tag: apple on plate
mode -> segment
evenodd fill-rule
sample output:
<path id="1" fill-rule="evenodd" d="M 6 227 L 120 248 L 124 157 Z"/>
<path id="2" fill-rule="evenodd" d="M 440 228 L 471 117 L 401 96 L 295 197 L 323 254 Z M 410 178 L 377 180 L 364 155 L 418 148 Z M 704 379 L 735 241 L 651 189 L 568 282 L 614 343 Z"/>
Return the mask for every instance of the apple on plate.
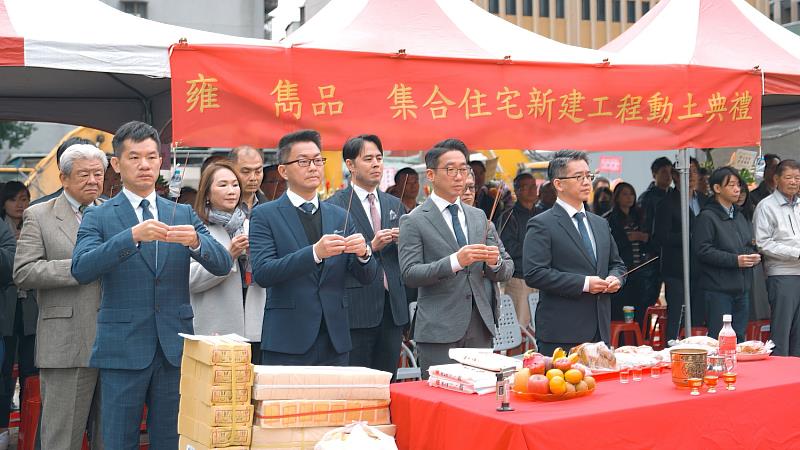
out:
<path id="1" fill-rule="evenodd" d="M 549 380 L 546 376 L 539 374 L 534 374 L 529 377 L 528 382 L 528 393 L 545 394 L 549 394 Z"/>

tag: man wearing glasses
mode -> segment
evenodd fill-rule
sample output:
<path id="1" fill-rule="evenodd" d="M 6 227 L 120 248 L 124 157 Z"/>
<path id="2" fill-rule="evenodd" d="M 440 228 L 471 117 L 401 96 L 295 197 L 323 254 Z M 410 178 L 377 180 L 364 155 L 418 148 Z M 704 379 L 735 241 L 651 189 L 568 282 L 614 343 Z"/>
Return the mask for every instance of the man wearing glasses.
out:
<path id="1" fill-rule="evenodd" d="M 257 207 L 253 212 L 250 227 L 252 267 L 255 282 L 269 289 L 262 329 L 262 365 L 314 365 L 347 366 L 352 346 L 348 321 L 347 305 L 343 300 L 347 272 L 361 284 L 371 283 L 376 274 L 376 265 L 363 236 L 356 231 L 354 222 L 348 211 L 330 203 L 320 203 L 317 192 L 322 180 L 325 158 L 321 157 L 321 142 L 319 133 L 312 130 L 301 130 L 281 137 L 278 147 L 278 172 L 287 182 L 288 190 L 280 198 Z"/>
<path id="2" fill-rule="evenodd" d="M 529 221 L 523 248 L 523 270 L 527 285 L 541 291 L 535 318 L 537 343 L 540 353 L 550 354 L 559 346 L 566 350 L 585 342 L 610 342 L 610 296 L 621 288 L 624 278 L 625 266 L 619 255 L 606 220 L 585 210 L 584 205 L 591 193 L 593 174 L 589 169 L 587 155 L 583 152 L 562 150 L 556 153 L 548 168 L 548 176 L 557 192 L 557 201 L 551 209 L 534 217 Z"/>
<path id="3" fill-rule="evenodd" d="M 426 176 L 433 186 L 433 192 L 423 204 L 400 219 L 399 251 L 401 275 L 407 286 L 419 288 L 414 329 L 414 338 L 418 346 L 420 367 L 425 378 L 430 366 L 452 362 L 448 354 L 450 347 L 492 348 L 494 325 L 490 290 L 485 288 L 485 278 L 497 283 L 508 280 L 513 273 L 513 261 L 506 255 L 502 258 L 495 233 L 489 233 L 488 221 L 484 211 L 465 204 L 460 200 L 470 168 L 467 164 L 466 152 L 459 149 L 436 147 L 425 154 Z"/>

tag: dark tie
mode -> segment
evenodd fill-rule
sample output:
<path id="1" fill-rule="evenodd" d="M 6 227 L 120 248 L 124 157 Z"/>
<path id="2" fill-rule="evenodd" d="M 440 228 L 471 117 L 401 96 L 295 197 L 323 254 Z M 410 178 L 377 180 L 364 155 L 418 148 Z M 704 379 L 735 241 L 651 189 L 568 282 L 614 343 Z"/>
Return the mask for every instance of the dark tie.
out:
<path id="1" fill-rule="evenodd" d="M 87 209 L 88 205 L 80 205 L 78 209 L 78 211 L 76 215 L 78 222 L 81 223 L 82 222 L 82 218 L 84 214 L 86 209 Z"/>
<path id="2" fill-rule="evenodd" d="M 142 208 L 142 221 L 150 220 L 155 218 L 149 208 L 150 204 L 150 202 L 146 199 L 142 199 L 140 203 L 140 207 Z"/>
<path id="3" fill-rule="evenodd" d="M 467 241 L 462 229 L 458 215 L 458 205 L 454 204 L 450 204 L 447 208 L 450 212 L 452 217 L 453 232 L 454 232 L 457 242 L 460 248 L 467 245 Z"/>
<path id="4" fill-rule="evenodd" d="M 379 212 L 376 203 L 376 198 L 374 193 L 369 193 L 367 197 L 370 207 L 370 214 L 372 222 L 373 231 L 376 235 L 381 229 L 381 220 Z M 388 291 L 388 281 L 384 272 L 383 276 L 384 288 Z"/>
<path id="5" fill-rule="evenodd" d="M 146 260 L 149 259 L 157 264 L 158 253 L 157 241 L 152 241 L 148 242 L 140 242 L 140 250 Z M 142 222 L 147 220 L 154 219 L 154 217 L 150 209 L 149 210 L 150 202 L 146 199 L 141 199 L 140 206 L 142 209 Z"/>
<path id="6" fill-rule="evenodd" d="M 309 202 L 304 202 L 300 207 L 300 208 L 304 213 L 309 214 L 313 214 L 314 210 L 314 206 L 313 203 Z"/>
<path id="7" fill-rule="evenodd" d="M 585 215 L 583 212 L 577 212 L 573 217 L 576 219 L 578 227 L 579 232 L 581 236 L 583 244 L 586 250 L 590 256 L 593 263 L 595 264 L 597 263 L 596 256 L 594 252 L 587 228 L 586 227 L 583 222 Z"/>

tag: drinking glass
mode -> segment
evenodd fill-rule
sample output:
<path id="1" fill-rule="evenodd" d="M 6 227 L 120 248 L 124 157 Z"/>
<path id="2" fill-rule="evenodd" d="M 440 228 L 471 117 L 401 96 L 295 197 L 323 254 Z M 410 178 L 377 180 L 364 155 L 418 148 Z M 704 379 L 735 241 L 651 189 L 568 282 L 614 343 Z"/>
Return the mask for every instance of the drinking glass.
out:
<path id="1" fill-rule="evenodd" d="M 641 381 L 643 369 L 641 365 L 634 365 L 631 370 L 632 374 L 632 378 L 634 382 L 636 382 Z"/>
<path id="2" fill-rule="evenodd" d="M 630 367 L 625 365 L 624 365 L 620 367 L 619 374 L 619 379 L 620 383 L 625 384 L 629 383 L 630 371 Z"/>

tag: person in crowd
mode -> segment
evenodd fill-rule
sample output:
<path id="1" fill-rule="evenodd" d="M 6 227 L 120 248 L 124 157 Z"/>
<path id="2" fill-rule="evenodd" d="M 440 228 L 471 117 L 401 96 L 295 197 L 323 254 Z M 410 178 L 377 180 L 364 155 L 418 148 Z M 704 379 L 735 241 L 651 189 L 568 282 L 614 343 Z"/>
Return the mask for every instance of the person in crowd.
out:
<path id="1" fill-rule="evenodd" d="M 36 328 L 38 317 L 38 310 L 34 291 L 23 289 L 11 285 L 6 288 L 0 321 L 0 330 L 3 336 L 5 351 L 2 367 L 2 392 L 0 392 L 0 435 L 8 431 L 9 415 L 17 381 L 12 375 L 14 363 L 18 363 L 18 369 L 21 400 L 27 378 L 37 373 L 34 361 L 36 338 Z M 30 193 L 25 185 L 17 181 L 8 181 L 0 191 L 1 216 L 17 241 L 20 236 L 23 223 L 23 214 L 30 204 Z M 4 439 L 0 436 L 0 442 Z"/>
<path id="2" fill-rule="evenodd" d="M 736 202 L 736 204 L 739 208 L 741 212 L 749 222 L 752 222 L 755 208 L 752 199 L 747 183 L 743 181 L 740 188 L 740 192 L 739 197 Z"/>
<path id="3" fill-rule="evenodd" d="M 321 137 L 315 130 L 301 130 L 283 136 L 278 143 L 279 172 L 288 184 L 287 192 L 278 199 L 264 204 L 253 211 L 250 228 L 250 244 L 254 281 L 269 289 L 262 329 L 262 363 L 268 365 L 318 365 L 347 366 L 352 348 L 347 305 L 343 300 L 348 272 L 362 285 L 370 285 L 376 276 L 378 266 L 362 234 L 357 232 L 355 222 L 350 212 L 331 203 L 320 202 L 317 192 L 321 182 L 325 160 L 321 155 Z"/>
<path id="4" fill-rule="evenodd" d="M 690 237 L 693 229 L 695 220 L 705 201 L 696 194 L 696 187 L 699 171 L 699 166 L 696 159 L 691 158 L 689 173 L 689 185 L 688 194 L 681 194 L 680 189 L 680 183 L 676 182 L 676 187 L 668 192 L 656 207 L 652 235 L 653 242 L 659 253 L 660 272 L 664 281 L 667 306 L 667 341 L 678 338 L 681 325 L 684 298 L 681 203 L 681 195 L 689 196 Z M 705 322 L 705 303 L 695 281 L 690 283 L 690 290 L 692 326 L 703 326 Z M 696 275 L 694 256 L 690 248 L 690 271 L 693 281 Z M 677 179 L 678 170 L 674 170 L 675 175 Z"/>
<path id="5" fill-rule="evenodd" d="M 90 358 L 90 367 L 99 368 L 101 391 L 102 433 L 105 447 L 115 449 L 132 449 L 138 446 L 143 406 L 147 406 L 147 422 L 151 448 L 178 448 L 177 423 L 180 371 L 183 341 L 178 333 L 193 333 L 192 319 L 194 315 L 189 299 L 189 259 L 197 260 L 214 275 L 225 276 L 231 269 L 232 260 L 227 250 L 212 237 L 189 205 L 178 204 L 157 196 L 155 187 L 161 165 L 159 132 L 145 123 L 133 121 L 122 125 L 116 132 L 112 142 L 114 154 L 110 162 L 122 178 L 123 191 L 100 206 L 86 209 L 80 226 L 71 264 L 72 275 L 83 286 L 101 280 L 102 295 L 97 317 L 96 337 Z"/>
<path id="6" fill-rule="evenodd" d="M 649 235 L 643 231 L 645 219 L 643 211 L 636 205 L 636 191 L 630 183 L 620 182 L 615 187 L 612 199 L 612 208 L 608 214 L 607 219 L 620 256 L 625 264 L 630 269 L 637 267 L 651 259 L 654 255 L 650 254 L 648 245 Z M 647 308 L 655 303 L 656 298 L 647 295 L 647 282 L 659 266 L 655 263 L 651 263 L 628 275 L 624 288 L 611 297 L 611 319 L 616 321 L 623 320 L 623 306 L 634 306 L 634 320 L 642 326 L 644 322 L 644 316 Z"/>
<path id="7" fill-rule="evenodd" d="M 776 187 L 775 175 L 777 167 L 781 160 L 779 156 L 775 154 L 764 154 L 764 168 L 763 179 L 756 189 L 752 191 L 750 196 L 752 200 L 754 207 L 758 205 L 758 203 L 773 193 Z"/>
<path id="8" fill-rule="evenodd" d="M 285 193 L 287 188 L 287 183 L 285 179 L 281 177 L 278 171 L 278 165 L 276 164 L 264 166 L 263 173 L 263 180 L 261 184 L 261 191 L 265 197 L 265 201 L 271 201 L 277 199 Z"/>
<path id="9" fill-rule="evenodd" d="M 177 200 L 177 202 L 181 204 L 194 205 L 197 195 L 197 190 L 189 186 L 185 186 L 180 189 L 180 194 Z"/>
<path id="10" fill-rule="evenodd" d="M 107 200 L 120 192 L 122 188 L 122 184 L 120 176 L 113 168 L 111 164 L 108 164 L 104 176 L 102 186 L 103 190 L 100 196 L 100 199 Z"/>
<path id="11" fill-rule="evenodd" d="M 602 217 L 611 210 L 613 193 L 609 187 L 602 186 L 594 190 L 591 206 L 592 211 L 594 214 Z"/>
<path id="12" fill-rule="evenodd" d="M 551 182 L 547 181 L 541 185 L 539 192 L 539 200 L 536 204 L 535 208 L 534 215 L 539 214 L 550 209 L 555 203 L 557 199 L 557 194 L 556 190 L 554 186 Z"/>
<path id="13" fill-rule="evenodd" d="M 197 261 L 191 261 L 189 280 L 190 299 L 194 314 L 193 324 L 195 333 L 203 335 L 222 335 L 234 333 L 244 337 L 252 343 L 254 364 L 260 362 L 261 331 L 266 300 L 266 289 L 252 282 L 252 273 L 248 256 L 249 241 L 248 237 L 249 221 L 241 207 L 242 191 L 239 177 L 234 167 L 230 162 L 222 160 L 208 166 L 201 176 L 198 193 L 193 209 L 206 226 L 211 236 L 227 249 L 234 263 L 230 271 L 221 277 L 213 274 Z"/>
<path id="14" fill-rule="evenodd" d="M 714 170 L 709 181 L 714 197 L 706 203 L 696 221 L 692 236 L 692 249 L 697 258 L 699 273 L 697 277 L 698 286 L 705 298 L 709 336 L 718 336 L 722 326 L 722 315 L 732 314 L 732 325 L 739 342 L 745 341 L 745 334 L 749 316 L 749 298 L 753 277 L 752 268 L 760 263 L 761 257 L 756 251 L 753 244 L 753 232 L 750 224 L 736 205 L 743 181 L 736 169 L 728 166 Z"/>
<path id="15" fill-rule="evenodd" d="M 495 328 L 491 292 L 484 280 L 495 282 L 507 281 L 513 273 L 513 262 L 509 256 L 503 257 L 496 234 L 491 231 L 486 215 L 479 209 L 464 204 L 460 200 L 470 168 L 467 162 L 467 152 L 453 148 L 433 148 L 425 154 L 426 176 L 433 186 L 433 192 L 421 206 L 401 218 L 399 247 L 402 278 L 406 285 L 419 288 L 414 333 L 422 374 L 426 377 L 429 366 L 451 362 L 448 353 L 450 348 L 459 347 L 491 348 Z"/>
<path id="16" fill-rule="evenodd" d="M 201 166 L 200 172 L 201 176 L 204 171 L 208 168 L 208 166 L 214 163 L 222 161 L 229 161 L 230 159 L 229 157 L 221 155 L 213 155 L 206 157 Z"/>
<path id="17" fill-rule="evenodd" d="M 711 173 L 709 171 L 706 167 L 699 167 L 698 172 L 698 182 L 697 187 L 695 191 L 699 197 L 704 198 L 710 199 L 714 197 L 714 195 L 710 193 L 710 184 L 709 182 Z"/>
<path id="18" fill-rule="evenodd" d="M 525 326 L 531 323 L 531 313 L 528 298 L 535 290 L 527 286 L 524 279 L 523 264 L 523 247 L 528 221 L 535 216 L 535 205 L 538 199 L 538 194 L 536 181 L 530 173 L 523 173 L 516 176 L 513 181 L 514 191 L 517 199 L 515 205 L 496 219 L 495 225 L 499 231 L 501 240 L 512 259 L 514 264 L 514 272 L 511 278 L 505 283 L 504 292 L 513 299 L 518 320 L 521 325 Z"/>
<path id="19" fill-rule="evenodd" d="M 465 182 L 464 192 L 461 196 L 461 200 L 464 204 L 475 207 L 476 194 L 475 175 L 471 168 L 467 176 Z"/>
<path id="20" fill-rule="evenodd" d="M 659 157 L 653 161 L 650 167 L 653 180 L 642 194 L 638 197 L 638 207 L 643 211 L 646 222 L 645 232 L 651 233 L 653 228 L 653 221 L 655 217 L 655 213 L 658 205 L 671 189 L 673 166 L 672 162 L 666 157 Z"/>
<path id="21" fill-rule="evenodd" d="M 600 176 L 596 176 L 592 183 L 592 187 L 593 193 L 602 188 L 606 188 L 611 190 L 611 184 L 609 180 L 605 177 Z M 610 196 L 609 199 L 610 202 Z"/>
<path id="22" fill-rule="evenodd" d="M 16 247 L 16 240 L 12 231 L 9 227 L 0 225 L 0 289 L 0 298 L 6 306 L 13 302 L 16 303 L 17 293 L 17 289 L 13 282 L 13 269 Z M 8 430 L 9 421 L 8 406 L 0 407 L 0 411 L 5 410 L 5 414 L 0 416 L 0 450 L 7 450 L 10 442 L 10 434 Z M 0 339 L 0 361 L 5 361 L 5 338 Z M 7 405 L 11 402 L 8 396 L 0 395 L 0 400 L 5 401 Z M 4 311 L 0 311 L 0 320 L 4 315 Z"/>
<path id="23" fill-rule="evenodd" d="M 540 291 L 540 300 L 536 310 L 535 326 L 538 350 L 544 354 L 551 354 L 558 346 L 567 349 L 586 342 L 611 342 L 610 329 L 611 312 L 610 295 L 619 291 L 624 281 L 625 266 L 620 256 L 606 220 L 585 210 L 584 204 L 590 196 L 593 173 L 589 170 L 587 154 L 577 151 L 563 150 L 557 152 L 548 167 L 548 178 L 558 192 L 557 204 L 546 212 L 535 216 L 529 221 L 523 247 L 523 270 L 527 285 Z"/>
<path id="24" fill-rule="evenodd" d="M 396 171 L 394 178 L 394 185 L 386 192 L 399 198 L 402 195 L 401 201 L 406 209 L 409 212 L 418 206 L 417 199 L 420 187 L 419 180 L 419 175 L 412 167 L 406 167 Z"/>
<path id="25" fill-rule="evenodd" d="M 55 160 L 56 164 L 60 169 L 60 163 L 61 157 L 67 148 L 76 144 L 87 144 L 94 145 L 90 140 L 79 137 L 70 137 L 62 142 L 56 150 Z M 38 198 L 30 203 L 34 205 L 51 200 L 60 196 L 63 191 L 63 186 L 54 192 Z"/>
<path id="26" fill-rule="evenodd" d="M 237 173 L 243 184 L 241 187 L 242 195 L 242 203 L 241 207 L 249 218 L 254 208 L 260 204 L 266 202 L 266 198 L 260 190 L 263 178 L 264 157 L 262 152 L 250 146 L 239 146 L 231 150 L 230 159 L 237 172 Z"/>
<path id="27" fill-rule="evenodd" d="M 348 275 L 347 285 L 352 287 L 345 290 L 344 297 L 347 303 L 350 331 L 353 348 L 350 353 L 350 365 L 367 367 L 395 374 L 402 340 L 402 331 L 409 321 L 409 312 L 405 288 L 401 280 L 397 244 L 400 217 L 405 213 L 405 208 L 397 198 L 378 190 L 383 174 L 383 146 L 378 136 L 365 134 L 347 140 L 343 146 L 342 157 L 351 175 L 351 185 L 335 193 L 328 201 L 345 209 L 350 205 L 350 214 L 354 221 L 355 229 L 369 241 L 377 267 L 377 274 L 371 283 L 361 286 L 353 275 Z"/>
<path id="28" fill-rule="evenodd" d="M 46 202 L 31 206 L 24 212 L 24 224 L 17 246 L 14 271 L 14 281 L 20 289 L 36 289 L 40 312 L 37 327 L 35 366 L 39 368 L 42 409 L 40 436 L 43 448 L 80 450 L 88 421 L 93 419 L 90 426 L 93 448 L 102 448 L 99 426 L 99 398 L 98 369 L 89 367 L 89 351 L 94 343 L 97 313 L 101 290 L 99 280 L 83 286 L 72 276 L 70 269 L 72 255 L 79 226 L 86 208 L 99 205 L 107 161 L 106 155 L 92 144 L 78 143 L 71 146 L 62 154 L 59 166 L 63 191 L 61 195 Z"/>
<path id="29" fill-rule="evenodd" d="M 770 335 L 775 345 L 773 354 L 777 356 L 800 356 L 800 206 L 798 202 L 798 191 L 800 187 L 800 164 L 794 160 L 789 159 L 780 162 L 775 171 L 775 191 L 757 204 L 754 216 L 754 229 L 756 245 L 764 257 L 765 270 L 767 277 L 767 288 L 771 310 L 770 321 Z"/>
<path id="30" fill-rule="evenodd" d="M 487 217 L 491 214 L 491 210 L 494 202 L 494 197 L 489 195 L 489 188 L 486 184 L 486 169 L 485 165 L 482 161 L 474 160 L 469 162 L 475 181 L 475 206 L 485 211 Z M 463 151 L 467 151 L 466 145 L 463 145 L 463 142 L 457 139 L 448 139 L 438 143 L 433 147 L 440 148 L 458 148 Z"/>

